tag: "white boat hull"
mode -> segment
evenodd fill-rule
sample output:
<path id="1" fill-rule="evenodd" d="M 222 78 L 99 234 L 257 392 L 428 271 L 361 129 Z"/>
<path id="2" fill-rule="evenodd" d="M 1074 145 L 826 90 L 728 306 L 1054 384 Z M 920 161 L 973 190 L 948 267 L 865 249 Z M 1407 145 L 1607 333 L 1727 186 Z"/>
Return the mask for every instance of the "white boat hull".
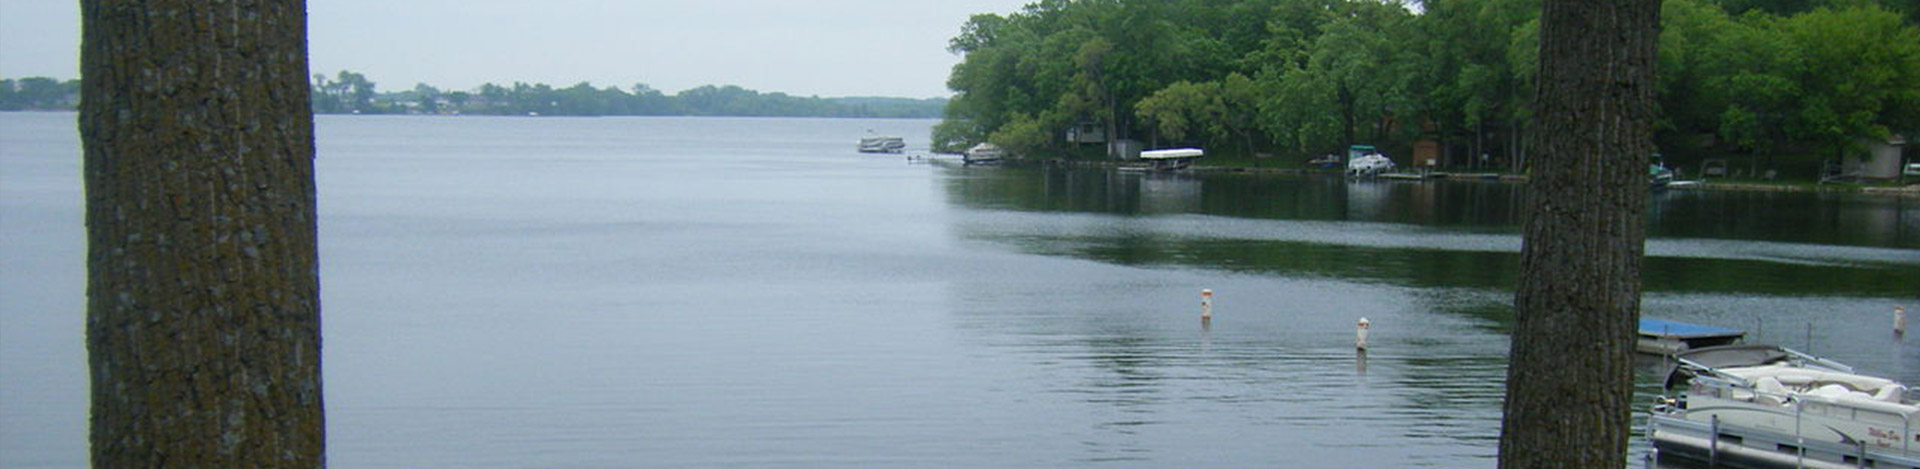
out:
<path id="1" fill-rule="evenodd" d="M 1664 398 L 1653 409 L 1646 429 L 1658 457 L 1680 457 L 1739 468 L 1858 467 L 1920 469 L 1920 407 L 1904 385 L 1887 379 L 1860 374 L 1842 364 L 1771 346 L 1722 346 L 1702 349 L 1678 355 L 1679 365 L 1669 372 L 1668 385 L 1671 390 L 1678 378 L 1685 378 L 1685 396 L 1679 399 Z"/>
<path id="2" fill-rule="evenodd" d="M 1920 460 L 1892 449 L 1878 448 L 1873 445 L 1852 445 L 1751 428 L 1735 424 L 1702 423 L 1681 417 L 1656 414 L 1649 419 L 1648 435 L 1659 459 L 1676 457 L 1725 466 L 1760 469 L 1783 468 L 1831 468 L 1835 469 L 1864 467 L 1914 469 L 1920 468 Z M 1825 432 L 1830 439 L 1836 434 L 1823 426 L 1806 429 Z"/>

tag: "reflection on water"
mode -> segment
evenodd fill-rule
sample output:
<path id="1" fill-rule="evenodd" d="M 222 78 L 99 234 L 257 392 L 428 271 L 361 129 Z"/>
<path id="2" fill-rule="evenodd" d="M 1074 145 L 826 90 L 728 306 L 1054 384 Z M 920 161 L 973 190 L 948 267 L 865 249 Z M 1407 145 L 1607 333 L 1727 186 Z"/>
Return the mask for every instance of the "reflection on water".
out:
<path id="1" fill-rule="evenodd" d="M 1011 467 L 1489 467 L 1498 436 L 1521 186 L 1486 182 L 1401 183 L 1227 173 L 1132 174 L 1080 169 L 954 168 L 853 153 L 853 141 L 871 129 L 925 143 L 932 121 L 630 118 L 587 119 L 328 117 L 318 121 L 330 461 L 342 467 L 631 467 Z M 1855 196 L 1675 192 L 1655 196 L 1645 311 L 1672 319 L 1748 329 L 1757 341 L 1790 344 L 1911 382 L 1920 382 L 1920 340 L 1895 341 L 1887 329 L 1891 306 L 1915 300 L 1920 267 L 1912 202 Z M 0 114 L 0 368 L 0 468 L 85 465 L 84 252 L 78 145 L 71 114 Z M 1355 352 L 1355 320 L 1370 319 L 1369 352 Z M 1211 323 L 1201 324 L 1197 294 L 1215 291 Z"/>
<path id="2" fill-rule="evenodd" d="M 1223 324 L 1201 330 L 1201 354 L 1294 350 L 1225 364 L 1282 404 L 1260 410 L 1281 417 L 1300 434 L 1322 435 L 1369 426 L 1388 434 L 1324 438 L 1350 442 L 1344 448 L 1420 447 L 1394 461 L 1451 466 L 1492 456 L 1504 390 L 1505 338 L 1511 323 L 1510 294 L 1518 273 L 1519 221 L 1524 185 L 1477 181 L 1416 183 L 1225 173 L 1143 174 L 1087 169 L 1033 168 L 951 168 L 944 183 L 949 202 L 970 209 L 952 216 L 951 228 L 959 237 L 1023 252 L 1168 273 L 1229 274 L 1260 285 L 1260 302 L 1286 325 L 1259 325 L 1259 334 L 1275 334 L 1273 342 L 1238 345 L 1220 336 L 1242 332 L 1244 318 L 1223 314 Z M 1753 340 L 1807 348 L 1907 382 L 1920 382 L 1920 345 L 1894 339 L 1877 325 L 1886 306 L 1920 297 L 1920 205 L 1898 198 L 1811 194 L 1692 192 L 1672 191 L 1654 195 L 1645 274 L 1645 315 L 1748 329 Z M 1148 409 L 1176 406 L 1146 381 L 1186 380 L 1185 387 L 1216 385 L 1229 378 L 1183 374 L 1204 367 L 1190 351 L 1132 338 L 1080 342 L 1092 352 L 1066 358 L 1108 370 L 1090 384 L 1066 387 L 1125 416 L 1109 423 L 1130 432 L 1168 419 Z M 1345 331 L 1350 342 L 1352 317 L 1379 317 L 1374 340 L 1383 350 L 1346 355 L 1324 354 L 1334 340 L 1307 336 Z M 1657 395 L 1658 362 L 1640 367 L 1639 403 Z M 1221 288 L 1223 305 L 1245 300 L 1244 293 Z M 1238 394 L 1215 397 L 1222 403 L 1263 402 Z"/>
<path id="3" fill-rule="evenodd" d="M 976 209 L 1014 211 L 961 227 L 970 237 L 996 239 L 1037 254 L 1064 255 L 1135 266 L 1186 266 L 1282 276 L 1356 279 L 1419 287 L 1510 288 L 1517 274 L 1519 185 L 1477 182 L 1414 183 L 1234 174 L 1208 175 L 1166 175 L 1078 169 L 1003 170 L 996 173 L 971 172 L 948 181 L 953 201 Z M 1901 198 L 1768 193 L 1675 192 L 1658 194 L 1644 275 L 1648 292 L 1877 296 L 1903 297 L 1920 294 L 1920 228 L 1920 211 L 1920 205 Z M 1823 219 L 1821 226 L 1786 230 L 1809 218 Z M 1711 238 L 1671 236 L 1675 234 L 1721 234 Z"/>

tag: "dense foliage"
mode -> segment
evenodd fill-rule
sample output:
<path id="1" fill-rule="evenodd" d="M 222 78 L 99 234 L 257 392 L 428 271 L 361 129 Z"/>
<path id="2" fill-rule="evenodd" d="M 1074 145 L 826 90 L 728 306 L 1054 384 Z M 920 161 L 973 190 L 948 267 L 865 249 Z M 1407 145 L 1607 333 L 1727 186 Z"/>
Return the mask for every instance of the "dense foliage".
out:
<path id="1" fill-rule="evenodd" d="M 320 113 L 363 113 L 608 116 L 625 115 L 656 116 L 738 116 L 939 118 L 946 99 L 796 97 L 781 93 L 762 93 L 733 86 L 704 86 L 669 95 L 640 83 L 626 90 L 616 87 L 599 88 L 585 82 L 561 89 L 544 84 L 514 83 L 511 87 L 487 83 L 472 91 L 444 91 L 422 83 L 407 91 L 380 93 L 368 78 L 350 71 L 342 71 L 332 78 L 320 73 L 313 78 L 314 109 Z"/>
<path id="2" fill-rule="evenodd" d="M 1066 138 L 1068 129 L 1102 129 L 1107 137 L 1141 140 L 1151 146 L 1202 145 L 1224 153 L 1275 153 L 1297 158 L 1333 152 L 1352 144 L 1372 144 L 1404 156 L 1420 141 L 1435 143 L 1443 166 L 1519 168 L 1538 48 L 1539 0 L 1434 0 L 1410 3 L 1388 0 L 1041 0 L 1016 13 L 975 15 L 949 45 L 965 59 L 950 75 L 949 86 L 957 93 L 936 133 L 937 144 L 952 151 L 986 140 L 1030 156 L 1101 157 L 1107 150 L 1095 140 Z M 1665 0 L 1660 50 L 1659 140 L 1665 153 L 1763 155 L 1785 152 L 1831 157 L 1863 139 L 1915 134 L 1920 128 L 1920 4 L 1913 0 Z"/>

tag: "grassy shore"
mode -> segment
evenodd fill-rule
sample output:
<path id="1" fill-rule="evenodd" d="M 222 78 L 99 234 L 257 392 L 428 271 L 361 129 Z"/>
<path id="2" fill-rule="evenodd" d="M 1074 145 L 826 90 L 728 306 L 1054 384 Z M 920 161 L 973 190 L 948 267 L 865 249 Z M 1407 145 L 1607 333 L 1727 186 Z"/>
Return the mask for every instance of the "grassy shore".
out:
<path id="1" fill-rule="evenodd" d="M 1798 192 L 1826 192 L 1863 193 L 1920 197 L 1920 182 L 1911 182 L 1904 185 L 1897 182 L 1839 183 L 1823 183 L 1804 181 L 1781 181 L 1722 179 L 1714 179 L 1691 185 L 1673 186 L 1678 189 L 1763 191 Z"/>

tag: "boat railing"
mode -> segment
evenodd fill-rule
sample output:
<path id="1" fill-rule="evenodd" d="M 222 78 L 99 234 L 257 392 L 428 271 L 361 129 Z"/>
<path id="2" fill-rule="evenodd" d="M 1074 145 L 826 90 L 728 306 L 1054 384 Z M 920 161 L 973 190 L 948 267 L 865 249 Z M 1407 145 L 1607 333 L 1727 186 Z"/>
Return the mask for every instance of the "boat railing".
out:
<path id="1" fill-rule="evenodd" d="M 1780 406 L 1789 406 L 1798 402 L 1799 398 L 1789 389 L 1771 390 L 1764 390 L 1737 377 L 1728 375 L 1728 379 L 1717 376 L 1701 376 L 1694 379 L 1697 390 L 1711 390 L 1714 396 L 1737 401 Z"/>
<path id="2" fill-rule="evenodd" d="M 1799 364 L 1850 374 L 1856 374 L 1854 368 L 1845 364 L 1786 348 L 1778 348 L 1791 360 Z M 1708 375 L 1750 387 L 1754 384 L 1744 378 L 1686 358 L 1675 357 L 1680 368 L 1694 371 L 1696 375 Z"/>
<path id="3" fill-rule="evenodd" d="M 1679 367 L 1683 369 L 1693 371 L 1697 379 L 1700 377 L 1710 377 L 1711 379 L 1733 383 L 1745 387 L 1752 387 L 1752 384 L 1742 377 L 1729 373 L 1724 372 L 1716 368 L 1684 358 L 1676 358 Z"/>
<path id="4" fill-rule="evenodd" d="M 1802 362 L 1809 363 L 1833 370 L 1851 374 L 1856 373 L 1853 367 L 1827 359 L 1806 354 L 1792 349 L 1780 348 L 1791 357 Z"/>

